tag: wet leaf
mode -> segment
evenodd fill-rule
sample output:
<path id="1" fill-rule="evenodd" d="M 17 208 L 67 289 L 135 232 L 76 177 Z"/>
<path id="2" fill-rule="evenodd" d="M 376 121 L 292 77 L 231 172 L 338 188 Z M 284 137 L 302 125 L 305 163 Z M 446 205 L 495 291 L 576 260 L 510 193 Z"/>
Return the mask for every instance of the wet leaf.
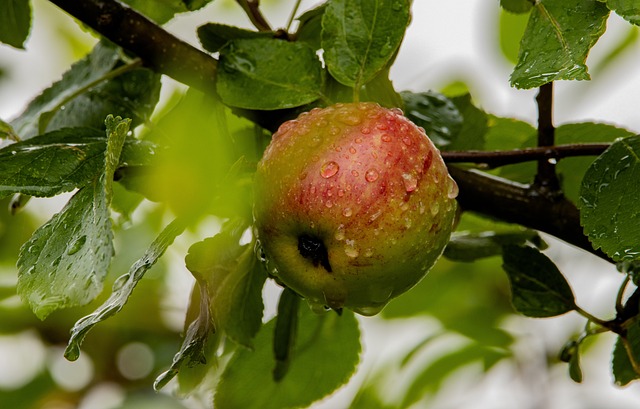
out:
<path id="1" fill-rule="evenodd" d="M 503 256 L 503 267 L 509 276 L 512 292 L 512 302 L 515 309 L 524 315 L 532 317 L 550 317 L 560 315 L 575 309 L 576 305 L 572 291 L 562 274 L 551 260 L 535 248 L 529 247 L 505 246 Z"/>
<path id="2" fill-rule="evenodd" d="M 207 24 L 200 26 L 197 31 L 199 40 L 206 50 L 213 53 L 218 52 L 231 40 L 261 38 L 272 38 L 275 36 L 275 32 L 254 31 L 232 26 L 216 23 L 207 23 Z"/>
<path id="3" fill-rule="evenodd" d="M 636 25 L 640 25 L 640 3 L 636 0 L 606 0 L 607 5 L 610 9 L 614 11 L 619 15 L 631 23 Z"/>
<path id="4" fill-rule="evenodd" d="M 305 44 L 274 39 L 240 39 L 229 42 L 220 52 L 219 67 L 217 79 L 217 90 L 223 102 L 234 107 L 250 109 L 271 110 L 296 107 L 320 99 L 323 80 L 323 73 L 320 61 L 312 48 Z"/>
<path id="5" fill-rule="evenodd" d="M 510 232 L 500 232 L 486 231 L 482 233 L 454 233 L 446 247 L 443 255 L 452 260 L 467 262 L 471 262 L 483 258 L 500 255 L 502 255 L 504 245 L 522 245 L 526 243 L 531 243 L 541 248 L 546 248 L 546 245 L 537 232 L 532 230 L 516 229 Z"/>
<path id="6" fill-rule="evenodd" d="M 391 62 L 401 42 L 410 19 L 410 2 L 406 0 L 385 1 L 381 0 L 366 1 L 362 0 L 336 0 L 329 2 L 322 18 L 322 47 L 324 51 L 324 58 L 330 73 L 338 81 L 344 85 L 358 89 L 372 79 Z"/>
<path id="7" fill-rule="evenodd" d="M 640 187 L 640 136 L 634 136 L 616 141 L 599 157 L 592 163 L 583 178 L 578 205 L 580 210 L 581 223 L 587 236 L 595 248 L 599 248 L 616 261 L 630 261 L 640 259 L 640 208 L 637 199 L 636 194 Z"/>
<path id="8" fill-rule="evenodd" d="M 441 149 L 443 149 L 451 144 L 462 128 L 463 122 L 463 118 L 461 113 L 453 102 L 442 94 L 431 91 L 420 93 L 402 92 L 401 95 L 405 108 L 405 115 L 417 125 L 424 128 L 429 138 Z"/>
<path id="9" fill-rule="evenodd" d="M 534 4 L 534 0 L 500 0 L 501 7 L 508 11 L 512 13 L 525 13 L 531 10 Z"/>
<path id="10" fill-rule="evenodd" d="M 604 32 L 609 11 L 603 3 L 597 0 L 538 0 L 533 9 L 521 43 L 517 64 L 510 78 L 511 84 L 517 88 L 534 88 L 549 82 L 559 80 L 585 80 L 590 79 L 585 62 L 589 51 Z"/>

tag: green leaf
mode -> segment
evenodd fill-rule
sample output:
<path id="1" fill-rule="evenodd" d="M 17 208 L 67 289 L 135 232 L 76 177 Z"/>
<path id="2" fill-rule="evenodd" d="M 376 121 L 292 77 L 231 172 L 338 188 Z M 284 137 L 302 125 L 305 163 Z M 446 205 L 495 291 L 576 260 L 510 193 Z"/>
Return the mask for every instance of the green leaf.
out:
<path id="1" fill-rule="evenodd" d="M 130 119 L 123 119 L 119 117 L 115 117 L 112 115 L 108 115 L 105 121 L 107 137 L 107 145 L 105 155 L 105 188 L 107 201 L 110 205 L 113 194 L 112 187 L 113 177 L 116 170 L 120 163 L 120 159 L 123 148 L 129 129 L 131 123 Z"/>
<path id="2" fill-rule="evenodd" d="M 587 236 L 595 248 L 599 248 L 616 261 L 628 261 L 640 259 L 640 210 L 636 195 L 640 187 L 640 136 L 634 136 L 616 141 L 599 157 L 592 164 L 583 178 L 578 205 L 580 210 L 581 223 Z"/>
<path id="3" fill-rule="evenodd" d="M 274 38 L 276 32 L 259 32 L 228 25 L 216 23 L 207 23 L 207 24 L 200 26 L 197 31 L 198 37 L 201 43 L 206 50 L 212 53 L 219 52 L 230 40 L 264 38 Z"/>
<path id="4" fill-rule="evenodd" d="M 500 49 L 504 57 L 511 63 L 515 65 L 518 61 L 518 52 L 520 47 L 520 43 L 524 34 L 529 16 L 528 14 L 514 14 L 502 10 L 500 14 L 499 23 L 499 37 Z M 528 1 L 524 0 L 527 3 L 531 5 Z"/>
<path id="5" fill-rule="evenodd" d="M 532 317 L 550 317 L 563 314 L 576 308 L 574 297 L 571 288 L 554 263 L 537 249 L 531 247 L 505 246 L 503 257 L 503 267 L 509 276 L 512 292 L 512 303 L 516 310 L 524 315 Z"/>
<path id="6" fill-rule="evenodd" d="M 324 59 L 331 74 L 334 78 L 344 85 L 358 89 L 376 76 L 376 74 L 391 63 L 399 47 L 410 19 L 410 2 L 406 0 L 387 1 L 383 0 L 333 0 L 329 2 L 322 18 L 322 38 L 321 43 L 324 50 Z"/>
<path id="7" fill-rule="evenodd" d="M 241 39 L 229 42 L 220 52 L 219 67 L 217 79 L 217 90 L 224 103 L 236 107 L 250 109 L 272 110 L 300 106 L 320 98 L 323 81 L 323 73 L 321 64 L 313 49 L 306 44 L 273 39 Z"/>
<path id="8" fill-rule="evenodd" d="M 406 91 L 400 93 L 405 106 L 405 115 L 417 125 L 423 127 L 429 137 L 435 145 L 442 149 L 451 144 L 462 128 L 463 122 L 463 118 L 461 113 L 453 102 L 442 94 L 432 91 L 420 93 L 415 93 Z"/>
<path id="9" fill-rule="evenodd" d="M 636 25 L 640 25 L 640 3 L 636 0 L 606 0 L 607 5 L 610 9 L 614 11 L 619 15 L 631 23 Z"/>
<path id="10" fill-rule="evenodd" d="M 534 5 L 535 1 L 533 0 L 500 0 L 500 4 L 503 9 L 512 13 L 525 13 L 531 10 Z"/>
<path id="11" fill-rule="evenodd" d="M 50 197 L 82 186 L 94 179 L 104 170 L 104 158 L 107 141 L 104 132 L 87 128 L 70 128 L 56 131 L 7 146 L 0 150 L 0 197 L 4 197 L 17 193 L 21 193 L 39 197 Z M 155 148 L 151 143 L 127 138 L 119 163 L 127 163 L 132 166 L 146 163 Z"/>
<path id="12" fill-rule="evenodd" d="M 255 340 L 255 350 L 241 349 L 232 357 L 223 374 L 215 396 L 214 404 L 217 409 L 237 408 L 250 409 L 279 409 L 305 407 L 332 392 L 347 381 L 355 371 L 361 349 L 359 341 L 360 334 L 354 314 L 345 310 L 341 317 L 333 312 L 319 315 L 311 312 L 309 308 L 300 308 L 298 335 L 287 376 L 277 383 L 273 378 L 273 370 L 275 362 L 271 345 L 276 320 L 269 321 L 260 331 Z"/>
<path id="13" fill-rule="evenodd" d="M 280 296 L 277 313 L 275 326 L 273 343 L 274 355 L 276 363 L 273 372 L 274 381 L 278 382 L 282 380 L 288 371 L 291 362 L 297 336 L 300 296 L 288 288 L 285 288 Z"/>
<path id="14" fill-rule="evenodd" d="M 485 136 L 488 130 L 488 114 L 473 105 L 470 94 L 465 94 L 451 99 L 454 104 L 462 115 L 463 119 L 462 127 L 453 140 L 452 143 L 446 146 L 446 150 L 480 150 L 484 149 L 485 143 Z"/>
<path id="15" fill-rule="evenodd" d="M 298 17 L 299 24 L 295 36 L 297 40 L 307 43 L 315 50 L 321 49 L 322 17 L 327 7 L 327 3 L 323 3 L 316 7 L 308 10 Z"/>
<path id="16" fill-rule="evenodd" d="M 208 285 L 213 319 L 217 331 L 224 333 L 235 342 L 249 348 L 253 348 L 253 339 L 260 328 L 263 310 L 262 295 L 262 288 L 266 279 L 266 274 L 262 270 L 254 253 L 251 245 L 238 246 L 239 235 L 224 231 L 213 237 L 192 245 L 186 258 L 187 268 L 197 277 L 201 277 Z"/>
<path id="17" fill-rule="evenodd" d="M 589 51 L 604 32 L 609 11 L 604 4 L 596 0 L 541 0 L 536 2 L 531 14 L 521 45 L 517 64 L 509 80 L 514 87 L 527 89 L 537 87 L 549 82 L 559 80 L 585 80 L 590 79 L 585 62 Z"/>
<path id="18" fill-rule="evenodd" d="M 169 21 L 177 14 L 197 10 L 213 0 L 124 0 L 122 1 L 145 16 L 159 24 L 163 24 Z"/>
<path id="19" fill-rule="evenodd" d="M 13 129 L 11 125 L 1 119 L 0 120 L 0 139 L 7 139 L 11 140 L 17 143 L 20 139 Z"/>
<path id="20" fill-rule="evenodd" d="M 111 295 L 101 306 L 92 313 L 77 321 L 71 330 L 71 336 L 65 351 L 65 357 L 70 360 L 75 360 L 79 357 L 81 344 L 89 331 L 98 323 L 116 314 L 124 307 L 135 287 L 145 274 L 159 259 L 173 242 L 184 230 L 186 225 L 184 219 L 176 219 L 166 226 L 145 252 L 145 254 L 132 265 L 127 273 L 121 276 L 114 282 Z"/>
<path id="21" fill-rule="evenodd" d="M 104 177 L 79 190 L 69 201 L 62 211 L 38 229 L 20 251 L 18 263 L 19 274 L 18 291 L 22 298 L 27 301 L 38 318 L 44 319 L 52 312 L 58 309 L 87 304 L 99 294 L 110 263 L 113 252 L 111 225 L 104 187 Z"/>
<path id="22" fill-rule="evenodd" d="M 616 385 L 620 386 L 624 386 L 635 380 L 640 378 L 640 374 L 636 372 L 633 365 L 630 360 L 628 352 L 625 346 L 625 341 L 622 337 L 618 336 L 614 349 L 612 357 L 612 371 Z M 637 323 L 633 325 L 637 328 Z"/>
<path id="23" fill-rule="evenodd" d="M 0 13 L 0 42 L 7 44 L 20 49 L 24 49 L 24 43 L 28 37 L 31 26 L 31 11 L 30 0 L 4 0 L 2 6 L 2 13 Z"/>
<path id="24" fill-rule="evenodd" d="M 569 364 L 569 374 L 572 380 L 580 384 L 583 380 L 583 375 L 581 366 L 580 361 L 580 342 L 573 340 L 564 345 L 560 355 L 560 360 Z"/>
<path id="25" fill-rule="evenodd" d="M 73 65 L 60 80 L 44 91 L 30 103 L 22 114 L 11 123 L 16 133 L 24 140 L 43 133 L 67 127 L 91 127 L 104 130 L 104 117 L 110 114 L 131 118 L 133 128 L 148 119 L 158 100 L 160 87 L 160 76 L 147 69 L 137 68 L 135 64 L 123 65 L 117 48 L 101 41 L 87 57 Z"/>
<path id="26" fill-rule="evenodd" d="M 531 243 L 542 248 L 546 246 L 537 232 L 533 230 L 515 229 L 510 232 L 500 232 L 486 231 L 482 233 L 454 233 L 451 238 L 444 251 L 443 255 L 451 260 L 467 262 L 471 262 L 483 258 L 501 255 L 503 251 L 503 246 L 508 245 L 522 245 L 526 243 Z"/>

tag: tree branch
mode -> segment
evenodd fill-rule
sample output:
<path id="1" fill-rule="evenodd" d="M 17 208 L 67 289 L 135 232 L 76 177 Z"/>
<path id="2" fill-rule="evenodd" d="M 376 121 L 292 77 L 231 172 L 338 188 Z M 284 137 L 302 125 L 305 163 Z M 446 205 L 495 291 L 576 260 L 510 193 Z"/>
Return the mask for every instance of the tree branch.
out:
<path id="1" fill-rule="evenodd" d="M 538 107 L 538 147 L 550 147 L 555 145 L 555 128 L 553 124 L 553 81 L 541 86 L 538 94 L 536 100 Z M 542 159 L 538 161 L 538 167 L 534 184 L 541 192 L 553 195 L 561 192 L 560 184 L 556 172 L 556 160 Z"/>
<path id="2" fill-rule="evenodd" d="M 188 85 L 209 92 L 215 92 L 215 77 L 217 62 L 214 58 L 178 39 L 141 15 L 113 0 L 49 0 L 68 13 L 94 29 L 108 39 L 137 56 L 149 67 Z M 592 248 L 579 223 L 579 214 L 576 206 L 562 196 L 552 198 L 529 186 L 518 184 L 479 172 L 463 170 L 455 166 L 449 166 L 451 174 L 461 188 L 458 200 L 463 210 L 473 211 L 545 232 L 605 259 L 610 260 L 605 254 Z M 523 150 L 526 155 L 538 155 L 547 162 L 545 155 L 561 155 L 570 152 L 570 148 L 561 148 L 556 153 Z M 545 150 L 559 149 L 551 143 Z M 574 153 L 583 149 L 585 154 L 587 149 L 576 147 Z M 602 147 L 593 147 L 596 152 Z M 451 162 L 453 154 L 449 153 Z M 269 112 L 273 116 L 278 113 Z"/>
<path id="3" fill-rule="evenodd" d="M 124 49 L 140 58 L 147 67 L 155 71 L 169 76 L 181 82 L 207 92 L 215 91 L 215 80 L 217 61 L 209 55 L 180 40 L 140 14 L 114 0 L 49 0 L 53 3 L 103 36 Z"/>
<path id="4" fill-rule="evenodd" d="M 609 143 L 592 143 L 588 144 L 579 144 L 561 145 L 546 147 L 527 148 L 501 151 L 446 151 L 440 152 L 446 163 L 474 163 L 483 164 L 490 168 L 494 168 L 506 165 L 537 160 L 542 160 L 547 161 L 551 159 L 557 161 L 567 157 L 586 156 L 597 156 L 604 152 L 610 145 Z"/>
<path id="5" fill-rule="evenodd" d="M 245 12 L 254 26 L 260 31 L 272 31 L 271 27 L 264 16 L 260 10 L 259 6 L 260 0 L 236 0 L 238 4 L 242 7 Z"/>

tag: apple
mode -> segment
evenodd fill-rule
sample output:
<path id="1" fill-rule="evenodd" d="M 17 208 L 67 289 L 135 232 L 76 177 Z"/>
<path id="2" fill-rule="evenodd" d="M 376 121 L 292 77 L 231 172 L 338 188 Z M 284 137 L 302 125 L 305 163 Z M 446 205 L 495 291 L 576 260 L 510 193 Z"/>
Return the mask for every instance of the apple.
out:
<path id="1" fill-rule="evenodd" d="M 450 176 L 439 152 L 422 129 L 411 123 L 398 108 L 389 109 L 371 102 L 340 104 L 311 110 L 290 121 L 283 123 L 273 137 L 256 169 L 254 213 L 256 235 L 271 276 L 303 297 L 315 308 L 349 309 L 366 316 L 378 314 L 391 299 L 408 290 L 423 278 L 441 254 L 450 237 L 456 208 L 457 185 Z"/>

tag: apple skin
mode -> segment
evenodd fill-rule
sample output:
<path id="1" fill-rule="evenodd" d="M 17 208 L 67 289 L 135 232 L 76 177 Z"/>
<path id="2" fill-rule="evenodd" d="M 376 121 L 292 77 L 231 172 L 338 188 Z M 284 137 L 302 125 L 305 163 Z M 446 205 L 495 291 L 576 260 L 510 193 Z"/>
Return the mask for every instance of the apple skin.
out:
<path id="1" fill-rule="evenodd" d="M 255 180 L 254 218 L 257 238 L 266 259 L 270 274 L 279 282 L 306 298 L 312 307 L 348 308 L 362 315 L 375 315 L 393 298 L 409 289 L 422 279 L 441 254 L 450 237 L 456 208 L 457 185 L 450 176 L 437 148 L 431 142 L 423 130 L 404 117 L 400 109 L 386 109 L 375 103 L 350 103 L 315 109 L 281 125 L 258 164 Z M 313 245 L 320 245 L 319 253 L 314 252 Z"/>

